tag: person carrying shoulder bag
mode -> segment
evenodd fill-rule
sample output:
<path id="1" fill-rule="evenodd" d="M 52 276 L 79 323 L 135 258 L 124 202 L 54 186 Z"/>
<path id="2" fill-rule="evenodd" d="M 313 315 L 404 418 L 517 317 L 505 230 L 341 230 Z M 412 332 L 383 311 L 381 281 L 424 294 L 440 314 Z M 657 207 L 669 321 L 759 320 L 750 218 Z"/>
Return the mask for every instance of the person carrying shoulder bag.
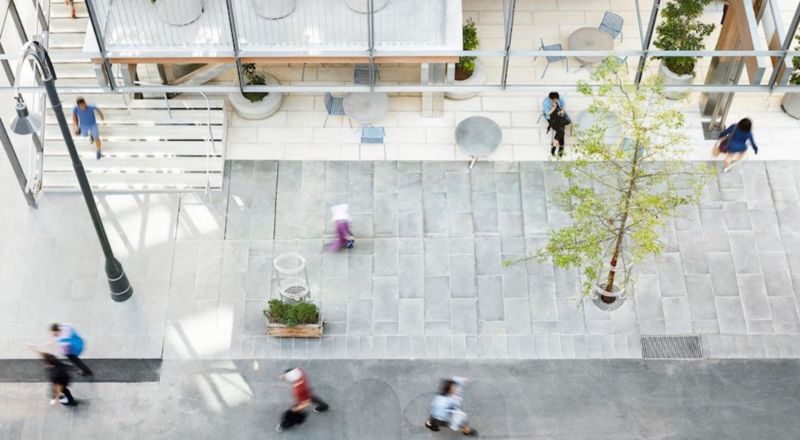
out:
<path id="1" fill-rule="evenodd" d="M 734 165 L 744 158 L 747 150 L 747 142 L 749 141 L 755 154 L 758 154 L 758 147 L 755 142 L 752 133 L 752 121 L 748 118 L 744 118 L 736 124 L 731 125 L 726 129 L 720 133 L 719 137 L 712 150 L 712 154 L 715 158 L 721 154 L 725 153 L 725 158 L 723 164 L 723 173 L 727 173 Z"/>

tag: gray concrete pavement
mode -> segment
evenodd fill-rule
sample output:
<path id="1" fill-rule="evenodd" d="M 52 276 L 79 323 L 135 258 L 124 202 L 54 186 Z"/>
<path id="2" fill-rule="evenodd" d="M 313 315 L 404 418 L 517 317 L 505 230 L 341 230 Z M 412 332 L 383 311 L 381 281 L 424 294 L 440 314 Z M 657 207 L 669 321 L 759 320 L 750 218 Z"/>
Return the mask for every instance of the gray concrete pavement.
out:
<path id="1" fill-rule="evenodd" d="M 454 439 L 462 436 L 446 431 L 431 433 L 421 425 L 439 377 L 460 373 L 472 379 L 466 390 L 465 409 L 484 439 L 618 439 L 795 439 L 800 431 L 800 362 L 794 360 L 664 361 L 617 360 L 497 361 L 285 361 L 243 360 L 239 361 L 165 361 L 160 383 L 124 384 L 74 384 L 73 393 L 84 402 L 75 410 L 47 404 L 43 384 L 0 384 L 0 438 L 18 440 L 63 438 L 81 440 L 112 439 L 278 439 L 331 440 Z M 320 415 L 310 414 L 306 424 L 280 435 L 272 431 L 281 413 L 291 402 L 290 389 L 275 377 L 284 368 L 295 364 L 306 368 L 317 393 L 331 404 L 331 412 Z"/>
<path id="2" fill-rule="evenodd" d="M 637 284 L 624 305 L 614 312 L 602 312 L 590 303 L 577 301 L 578 273 L 534 262 L 504 268 L 502 260 L 534 253 L 545 241 L 549 230 L 569 221 L 554 199 L 562 180 L 553 163 L 480 162 L 470 171 L 466 162 L 232 162 L 224 190 L 211 199 L 199 194 L 122 194 L 97 197 L 109 234 L 136 290 L 133 300 L 120 305 L 109 301 L 99 250 L 79 195 L 47 194 L 37 212 L 28 211 L 17 193 L 6 204 L 15 207 L 0 221 L 0 357 L 26 357 L 24 343 L 40 340 L 49 322 L 62 319 L 73 323 L 87 336 L 87 357 L 246 358 L 640 358 L 639 335 L 700 334 L 708 357 L 800 357 L 800 250 L 800 162 L 747 162 L 710 183 L 699 206 L 684 208 L 682 217 L 669 222 L 664 232 L 665 253 L 636 267 Z M 309 282 L 327 323 L 322 341 L 269 339 L 265 334 L 262 310 L 273 291 L 270 286 L 272 257 L 290 249 L 307 257 Z M 349 202 L 358 246 L 350 252 L 323 253 L 323 243 L 331 238 L 329 206 Z"/>

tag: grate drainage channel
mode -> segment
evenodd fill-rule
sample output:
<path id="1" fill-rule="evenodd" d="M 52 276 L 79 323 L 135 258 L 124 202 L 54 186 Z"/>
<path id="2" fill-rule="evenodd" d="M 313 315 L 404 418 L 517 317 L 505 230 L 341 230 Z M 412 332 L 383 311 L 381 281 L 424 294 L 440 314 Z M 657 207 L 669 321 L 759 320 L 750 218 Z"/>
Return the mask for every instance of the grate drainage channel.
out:
<path id="1" fill-rule="evenodd" d="M 699 359 L 703 357 L 700 336 L 641 336 L 642 356 L 645 359 Z"/>
<path id="2" fill-rule="evenodd" d="M 94 374 L 89 378 L 78 376 L 76 368 L 72 367 L 69 361 L 63 360 L 69 367 L 72 381 L 77 382 L 89 381 L 95 382 L 129 383 L 160 382 L 162 359 L 82 359 L 91 368 Z M 0 383 L 25 383 L 48 382 L 47 375 L 43 364 L 40 360 L 30 359 L 5 359 L 0 361 Z"/>

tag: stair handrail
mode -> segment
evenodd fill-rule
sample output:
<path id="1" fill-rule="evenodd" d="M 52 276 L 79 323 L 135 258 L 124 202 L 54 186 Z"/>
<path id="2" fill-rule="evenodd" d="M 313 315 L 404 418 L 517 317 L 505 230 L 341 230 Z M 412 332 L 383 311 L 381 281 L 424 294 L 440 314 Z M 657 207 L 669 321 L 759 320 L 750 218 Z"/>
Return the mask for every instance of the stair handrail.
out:
<path id="1" fill-rule="evenodd" d="M 205 92 L 199 91 L 200 95 L 205 99 L 207 107 L 207 127 L 208 133 L 206 153 L 206 184 L 205 193 L 208 194 L 210 193 L 210 156 L 212 149 L 216 154 L 216 148 L 212 129 L 211 128 L 212 117 L 211 116 L 211 107 L 209 98 Z"/>
<path id="2" fill-rule="evenodd" d="M 44 153 L 44 149 L 46 138 L 45 122 L 47 115 L 47 99 L 45 93 L 40 93 L 39 99 L 34 99 L 30 108 L 30 112 L 37 114 L 43 123 L 40 135 L 32 138 L 29 150 L 29 166 L 32 177 L 29 181 L 29 188 L 36 198 L 43 187 Z M 32 33 L 30 39 L 39 41 L 43 45 L 46 50 L 49 50 L 49 42 L 50 0 L 32 0 L 36 17 Z M 35 72 L 36 67 L 32 65 Z M 19 75 L 19 66 L 17 74 Z"/>

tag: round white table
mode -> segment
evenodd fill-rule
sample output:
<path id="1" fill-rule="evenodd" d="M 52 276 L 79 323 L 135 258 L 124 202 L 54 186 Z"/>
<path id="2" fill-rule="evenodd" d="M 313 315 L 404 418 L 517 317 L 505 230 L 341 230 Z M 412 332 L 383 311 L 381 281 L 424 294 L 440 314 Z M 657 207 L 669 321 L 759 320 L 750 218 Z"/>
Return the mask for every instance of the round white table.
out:
<path id="1" fill-rule="evenodd" d="M 575 31 L 569 36 L 568 43 L 569 50 L 596 51 L 609 51 L 614 49 L 614 43 L 612 37 L 607 33 L 595 27 L 584 27 Z M 608 55 L 600 56 L 575 56 L 576 59 L 584 65 L 591 65 L 601 63 Z"/>
<path id="2" fill-rule="evenodd" d="M 387 93 L 350 93 L 344 96 L 343 105 L 345 113 L 352 119 L 362 124 L 368 124 L 376 122 L 383 118 L 388 111 L 389 105 L 389 97 Z"/>
<path id="3" fill-rule="evenodd" d="M 576 130 L 586 130 L 590 128 L 602 119 L 602 125 L 606 128 L 605 135 L 605 142 L 609 144 L 617 142 L 622 138 L 622 128 L 619 123 L 617 116 L 613 113 L 601 115 L 596 113 L 591 113 L 588 109 L 580 112 L 574 120 L 574 125 Z"/>
<path id="4" fill-rule="evenodd" d="M 502 141 L 502 132 L 499 126 L 491 119 L 481 116 L 474 116 L 465 119 L 458 124 L 455 133 L 456 142 L 461 149 L 467 154 L 472 156 L 472 160 L 469 167 L 472 168 L 477 160 L 479 156 L 487 156 L 494 152 L 499 146 Z"/>

